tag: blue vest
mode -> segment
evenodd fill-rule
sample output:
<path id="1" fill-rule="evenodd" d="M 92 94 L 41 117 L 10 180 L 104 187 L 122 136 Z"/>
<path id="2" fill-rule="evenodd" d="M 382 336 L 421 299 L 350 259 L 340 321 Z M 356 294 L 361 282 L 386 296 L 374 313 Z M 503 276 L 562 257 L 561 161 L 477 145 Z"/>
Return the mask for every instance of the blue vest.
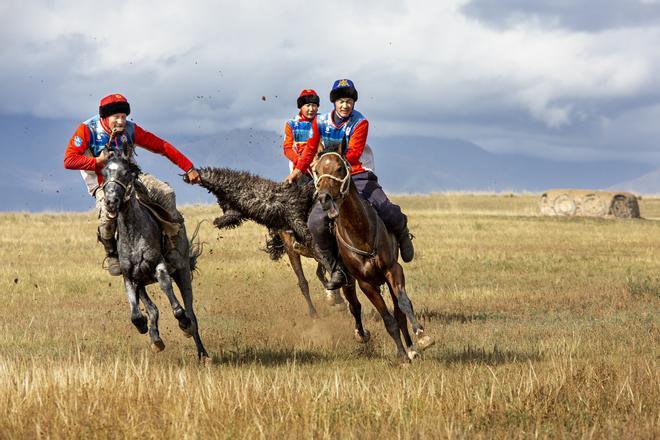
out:
<path id="1" fill-rule="evenodd" d="M 301 144 L 305 144 L 311 136 L 312 122 L 300 119 L 300 115 L 298 115 L 286 122 L 292 130 L 293 136 L 293 150 L 299 154 L 298 148 Z"/>
<path id="2" fill-rule="evenodd" d="M 94 157 L 98 157 L 102 150 L 108 143 L 110 136 L 104 129 L 101 124 L 101 120 L 99 115 L 97 115 L 83 122 L 91 132 L 89 148 L 90 151 Z M 134 123 L 126 120 L 126 125 L 124 131 L 113 139 L 112 144 L 108 147 L 117 151 L 122 145 L 122 143 L 127 143 L 129 147 L 134 145 L 135 130 Z"/>
<path id="3" fill-rule="evenodd" d="M 362 114 L 354 110 L 349 117 L 348 120 L 339 127 L 336 126 L 332 120 L 332 111 L 318 116 L 317 121 L 319 133 L 324 150 L 338 148 L 341 144 L 343 138 L 345 135 L 348 144 L 353 131 L 358 123 L 366 119 Z"/>

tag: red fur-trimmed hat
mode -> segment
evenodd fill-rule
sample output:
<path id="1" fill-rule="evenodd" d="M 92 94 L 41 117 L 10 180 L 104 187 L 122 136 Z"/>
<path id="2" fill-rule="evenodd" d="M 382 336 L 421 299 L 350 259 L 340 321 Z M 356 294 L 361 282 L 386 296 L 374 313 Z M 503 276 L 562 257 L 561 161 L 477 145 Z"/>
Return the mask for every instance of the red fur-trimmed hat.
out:
<path id="1" fill-rule="evenodd" d="M 320 106 L 320 99 L 318 95 L 315 90 L 311 89 L 303 89 L 297 99 L 297 105 L 299 109 L 304 105 L 312 103 Z"/>
<path id="2" fill-rule="evenodd" d="M 111 94 L 101 99 L 99 109 L 99 114 L 101 118 L 105 118 L 118 113 L 125 113 L 126 115 L 130 114 L 130 106 L 127 100 L 123 95 L 119 94 Z"/>

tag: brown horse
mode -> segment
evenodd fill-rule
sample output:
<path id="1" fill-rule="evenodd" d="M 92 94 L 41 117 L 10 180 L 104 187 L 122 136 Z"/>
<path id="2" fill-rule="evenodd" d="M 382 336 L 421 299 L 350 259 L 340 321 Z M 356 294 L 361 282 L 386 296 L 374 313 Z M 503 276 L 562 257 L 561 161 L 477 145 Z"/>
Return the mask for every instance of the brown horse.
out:
<path id="1" fill-rule="evenodd" d="M 280 259 L 285 251 L 298 281 L 298 286 L 306 301 L 309 315 L 314 318 L 318 317 L 317 312 L 311 300 L 309 289 L 309 285 L 304 273 L 301 257 L 315 258 L 314 254 L 307 246 L 300 244 L 297 240 L 293 231 L 285 230 L 273 230 L 269 230 L 270 238 L 267 242 L 265 251 L 269 254 L 271 259 L 275 261 Z M 325 297 L 327 304 L 337 310 L 345 310 L 346 305 L 341 296 L 339 289 L 333 290 L 325 289 Z M 316 276 L 320 281 L 323 286 L 326 282 L 324 272 L 322 266 L 317 264 Z"/>
<path id="2" fill-rule="evenodd" d="M 396 239 L 387 229 L 375 210 L 359 195 L 350 175 L 350 167 L 342 155 L 345 142 L 339 152 L 326 152 L 319 157 L 313 168 L 314 179 L 319 202 L 330 218 L 335 220 L 335 234 L 340 255 L 348 271 L 380 314 L 388 332 L 396 344 L 398 357 L 405 363 L 416 356 L 418 352 L 431 346 L 434 342 L 430 337 L 424 334 L 424 329 L 415 317 L 412 304 L 406 292 L 403 268 L 398 262 L 398 247 Z M 348 284 L 354 287 L 343 290 L 354 318 L 356 336 L 364 340 L 369 339 L 363 330 L 361 318 L 361 306 L 355 294 L 354 280 L 349 279 Z M 389 312 L 380 291 L 380 285 L 387 283 L 393 301 L 394 317 Z M 417 338 L 417 344 L 414 348 L 408 329 L 408 319 Z M 407 348 L 402 345 L 401 333 Z"/>

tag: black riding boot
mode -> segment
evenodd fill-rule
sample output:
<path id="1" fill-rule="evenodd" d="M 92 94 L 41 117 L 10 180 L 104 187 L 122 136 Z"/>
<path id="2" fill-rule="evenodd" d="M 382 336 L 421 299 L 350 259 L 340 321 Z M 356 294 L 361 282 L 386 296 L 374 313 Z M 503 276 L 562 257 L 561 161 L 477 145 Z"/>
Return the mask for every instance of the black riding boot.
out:
<path id="1" fill-rule="evenodd" d="M 325 288 L 329 290 L 334 290 L 340 288 L 346 284 L 346 280 L 345 269 L 340 259 L 332 250 L 322 250 L 317 248 L 317 253 L 320 258 L 320 262 L 326 270 L 329 275 L 329 279 L 325 284 Z"/>
<path id="2" fill-rule="evenodd" d="M 98 240 L 104 247 L 106 253 L 107 269 L 110 275 L 115 276 L 121 275 L 121 271 L 119 262 L 118 258 L 117 245 L 116 239 L 114 237 L 110 239 L 103 239 L 99 233 L 97 236 Z"/>
<path id="3" fill-rule="evenodd" d="M 412 237 L 406 225 L 398 235 L 397 238 L 399 245 L 401 257 L 403 261 L 407 263 L 411 261 L 414 257 L 414 247 L 412 241 Z"/>

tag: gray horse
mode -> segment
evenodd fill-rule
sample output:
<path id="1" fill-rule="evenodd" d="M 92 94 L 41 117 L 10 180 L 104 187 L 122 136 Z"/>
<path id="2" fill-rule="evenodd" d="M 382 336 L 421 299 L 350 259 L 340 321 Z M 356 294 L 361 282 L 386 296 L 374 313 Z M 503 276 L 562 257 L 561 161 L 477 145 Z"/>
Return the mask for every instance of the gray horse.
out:
<path id="1" fill-rule="evenodd" d="M 157 282 L 170 302 L 174 315 L 185 335 L 194 338 L 199 359 L 209 358 L 199 335 L 197 321 L 193 308 L 192 274 L 199 252 L 191 251 L 192 246 L 185 233 L 185 226 L 181 222 L 179 233 L 172 238 L 164 237 L 160 222 L 154 217 L 154 209 L 147 206 L 143 192 L 137 190 L 141 185 L 138 179 L 141 170 L 135 165 L 122 157 L 112 156 L 103 171 L 106 210 L 109 214 L 117 216 L 118 251 L 121 270 L 131 311 L 130 319 L 141 334 L 149 332 L 152 350 L 156 352 L 162 351 L 165 346 L 159 334 L 158 325 L 158 309 L 147 294 L 145 286 Z M 173 289 L 172 280 L 177 284 L 183 298 L 185 310 L 176 297 Z M 138 300 L 142 301 L 149 317 L 149 327 L 145 316 L 139 311 Z M 164 240 L 175 240 L 167 247 Z"/>

